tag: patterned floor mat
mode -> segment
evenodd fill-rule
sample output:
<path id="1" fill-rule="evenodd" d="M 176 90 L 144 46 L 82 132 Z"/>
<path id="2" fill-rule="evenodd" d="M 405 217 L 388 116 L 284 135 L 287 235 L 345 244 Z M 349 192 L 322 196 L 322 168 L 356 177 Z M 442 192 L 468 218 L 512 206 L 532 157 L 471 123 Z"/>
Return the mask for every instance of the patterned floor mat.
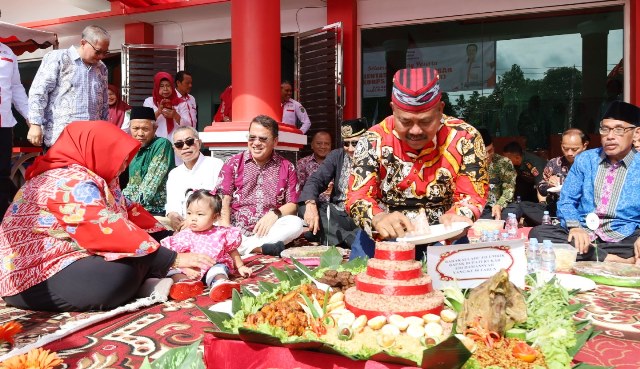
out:
<path id="1" fill-rule="evenodd" d="M 170 301 L 141 308 L 135 311 L 104 319 L 82 330 L 68 334 L 63 338 L 44 345 L 45 348 L 56 352 L 64 360 L 66 368 L 138 368 L 146 356 L 153 360 L 171 348 L 187 345 L 203 338 L 204 329 L 213 326 L 197 308 L 197 305 L 207 308 L 213 304 L 206 294 L 196 298 L 180 302 Z M 16 336 L 16 347 L 34 343 L 39 338 L 45 337 L 58 330 L 66 324 L 93 318 L 100 313 L 48 313 L 25 311 L 5 306 L 3 302 L 0 306 L 0 323 L 16 319 L 24 325 L 24 332 Z M 258 291 L 257 284 L 258 280 L 276 281 L 275 277 L 268 267 L 273 266 L 282 267 L 285 263 L 279 258 L 264 256 L 254 256 L 244 262 L 253 269 L 253 276 L 247 279 L 237 279 L 253 291 Z M 7 344 L 0 346 L 0 356 L 9 353 L 10 349 Z"/>

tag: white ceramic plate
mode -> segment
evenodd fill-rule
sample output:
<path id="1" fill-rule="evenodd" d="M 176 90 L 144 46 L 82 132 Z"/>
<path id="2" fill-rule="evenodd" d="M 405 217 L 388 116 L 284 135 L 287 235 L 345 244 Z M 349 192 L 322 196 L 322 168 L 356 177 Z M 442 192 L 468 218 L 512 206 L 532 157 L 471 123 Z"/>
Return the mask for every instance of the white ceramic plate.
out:
<path id="1" fill-rule="evenodd" d="M 232 308 L 232 301 L 233 300 L 229 299 L 222 302 L 217 303 L 211 306 L 209 309 L 211 311 L 226 313 L 230 315 L 233 315 Z"/>
<path id="2" fill-rule="evenodd" d="M 562 186 L 553 186 L 555 187 L 551 187 L 547 189 L 547 192 L 554 193 L 559 193 L 561 190 Z"/>
<path id="3" fill-rule="evenodd" d="M 442 224 L 432 225 L 430 227 L 430 233 L 426 235 L 408 236 L 409 237 L 398 238 L 397 241 L 402 242 L 406 242 L 418 245 L 421 244 L 431 243 L 448 239 L 456 236 L 460 234 L 467 228 L 471 225 L 465 222 L 453 222 L 450 227 L 446 227 Z"/>
<path id="4" fill-rule="evenodd" d="M 592 280 L 581 276 L 570 274 L 566 274 L 558 273 L 555 275 L 558 280 L 561 286 L 569 290 L 579 289 L 582 292 L 584 292 L 592 290 L 596 288 L 596 283 Z"/>

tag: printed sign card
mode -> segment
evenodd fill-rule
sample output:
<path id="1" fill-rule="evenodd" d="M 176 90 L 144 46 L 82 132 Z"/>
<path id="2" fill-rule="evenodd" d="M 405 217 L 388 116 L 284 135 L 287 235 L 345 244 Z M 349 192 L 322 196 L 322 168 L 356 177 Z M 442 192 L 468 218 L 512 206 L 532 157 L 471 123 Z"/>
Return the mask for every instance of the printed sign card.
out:
<path id="1" fill-rule="evenodd" d="M 520 288 L 525 287 L 524 279 L 527 272 L 527 263 L 523 239 L 445 246 L 431 246 L 427 248 L 427 261 L 428 273 L 432 279 L 433 287 L 437 289 L 442 289 L 449 283 L 457 283 L 460 288 L 472 288 L 495 275 L 500 269 L 504 269 L 508 272 L 510 281 Z"/>

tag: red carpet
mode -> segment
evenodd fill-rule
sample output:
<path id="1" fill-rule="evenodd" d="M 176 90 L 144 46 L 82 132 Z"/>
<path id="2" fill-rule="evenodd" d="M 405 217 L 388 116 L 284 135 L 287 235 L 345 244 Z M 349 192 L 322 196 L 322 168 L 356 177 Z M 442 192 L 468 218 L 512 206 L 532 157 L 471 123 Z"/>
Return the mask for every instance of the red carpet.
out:
<path id="1" fill-rule="evenodd" d="M 205 294 L 196 298 L 180 302 L 171 301 L 142 309 L 98 324 L 71 335 L 59 341 L 45 346 L 46 349 L 55 350 L 70 368 L 138 368 L 146 356 L 153 360 L 171 348 L 184 346 L 204 338 L 204 329 L 213 326 L 197 308 L 196 304 L 204 308 L 211 306 L 214 302 Z M 258 291 L 257 280 L 276 280 L 268 267 L 272 265 L 281 266 L 285 263 L 279 259 L 271 257 L 254 257 L 244 262 L 253 268 L 253 277 L 246 280 L 238 279 L 251 290 Z"/>
<path id="2" fill-rule="evenodd" d="M 195 306 L 208 307 L 214 303 L 206 295 L 182 302 L 169 302 L 145 308 L 104 321 L 45 346 L 46 349 L 57 351 L 69 368 L 138 368 L 147 355 L 152 361 L 170 348 L 183 346 L 204 338 L 204 329 L 213 326 Z M 589 307 L 580 312 L 581 318 L 590 317 L 605 333 L 592 340 L 576 357 L 576 361 L 613 366 L 619 369 L 640 369 L 640 361 L 637 354 L 640 350 L 640 306 L 636 304 L 640 297 L 640 289 L 599 286 L 595 292 L 578 295 L 581 301 L 590 303 Z M 33 341 L 39 336 L 54 331 L 63 323 L 72 319 L 79 319 L 91 314 L 68 313 L 60 314 L 43 313 L 17 310 L 0 304 L 0 323 L 17 318 L 25 327 L 25 332 L 15 338 L 18 345 Z M 238 279 L 252 290 L 257 291 L 256 281 L 261 280 L 276 280 L 268 267 L 272 265 L 279 267 L 285 265 L 282 260 L 271 257 L 254 257 L 246 262 L 254 269 L 254 276 L 246 280 Z M 0 354 L 8 352 L 7 344 L 0 346 Z M 299 356 L 300 352 L 292 355 Z"/>

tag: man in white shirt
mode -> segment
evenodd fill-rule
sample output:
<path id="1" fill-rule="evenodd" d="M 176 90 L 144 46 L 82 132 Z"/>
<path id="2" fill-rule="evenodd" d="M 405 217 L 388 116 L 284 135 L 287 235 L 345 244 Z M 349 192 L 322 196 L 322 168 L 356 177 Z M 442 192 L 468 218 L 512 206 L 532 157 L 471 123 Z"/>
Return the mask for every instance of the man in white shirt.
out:
<path id="1" fill-rule="evenodd" d="M 167 203 L 165 206 L 166 215 L 169 219 L 170 225 L 173 229 L 177 231 L 182 229 L 184 225 L 185 211 L 185 203 L 189 189 L 205 189 L 214 190 L 216 187 L 219 173 L 223 165 L 223 161 L 217 158 L 205 156 L 200 152 L 201 144 L 198 133 L 194 128 L 187 126 L 180 126 L 174 131 L 173 138 L 173 145 L 176 155 L 182 159 L 183 163 L 169 172 L 167 183 Z"/>
<path id="2" fill-rule="evenodd" d="M 311 123 L 308 115 L 304 107 L 297 101 L 292 99 L 292 84 L 288 81 L 283 81 L 281 85 L 281 92 L 282 116 L 282 123 L 292 126 L 298 127 L 304 135 L 309 130 Z"/>
<path id="3" fill-rule="evenodd" d="M 17 58 L 10 48 L 0 42 L 0 182 L 0 221 L 12 199 L 15 189 L 10 177 L 13 137 L 13 128 L 17 122 L 12 113 L 11 106 L 15 106 L 16 110 L 26 119 L 28 115 L 28 98 L 21 82 L 18 66 Z"/>
<path id="4" fill-rule="evenodd" d="M 180 71 L 175 75 L 176 92 L 180 102 L 177 107 L 177 111 L 182 118 L 181 124 L 190 126 L 197 129 L 197 107 L 195 98 L 190 94 L 192 87 L 192 75 L 186 71 Z"/>

